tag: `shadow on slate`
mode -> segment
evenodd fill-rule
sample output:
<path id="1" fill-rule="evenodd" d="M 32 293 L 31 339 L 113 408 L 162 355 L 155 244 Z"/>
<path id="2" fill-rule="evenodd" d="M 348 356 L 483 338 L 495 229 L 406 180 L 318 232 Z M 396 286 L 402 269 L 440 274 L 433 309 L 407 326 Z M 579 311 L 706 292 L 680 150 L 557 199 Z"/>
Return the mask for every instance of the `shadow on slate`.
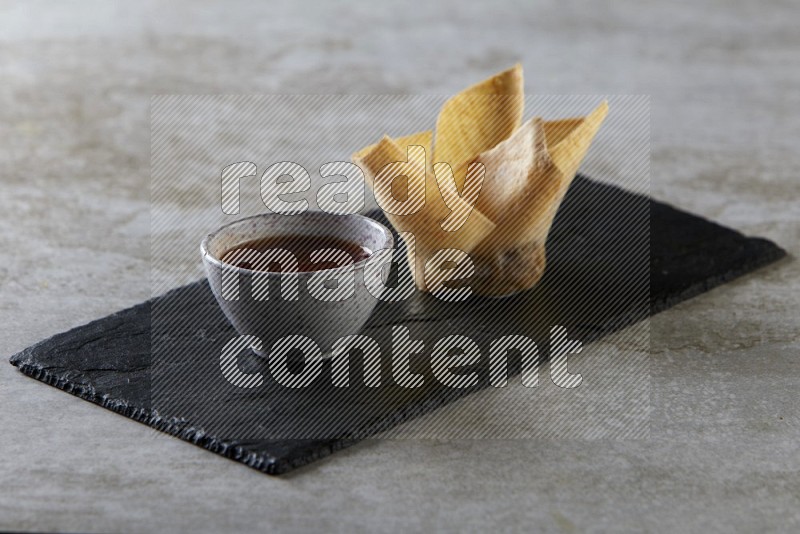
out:
<path id="1" fill-rule="evenodd" d="M 486 355 L 491 340 L 507 334 L 522 334 L 534 340 L 545 358 L 550 325 L 566 326 L 570 338 L 588 343 L 786 255 L 784 251 L 766 239 L 752 238 L 642 196 L 578 176 L 568 192 L 548 239 L 548 273 L 533 290 L 504 299 L 471 298 L 463 303 L 447 303 L 419 293 L 403 303 L 380 303 L 362 332 L 376 340 L 382 349 L 381 388 L 364 386 L 363 355 L 357 350 L 350 351 L 349 388 L 337 388 L 332 385 L 330 360 L 324 363 L 321 375 L 305 389 L 288 389 L 274 383 L 263 359 L 244 353 L 237 359 L 243 372 L 262 372 L 264 385 L 251 389 L 237 388 L 226 382 L 219 371 L 220 348 L 236 334 L 222 315 L 205 281 L 178 288 L 162 296 L 45 340 L 12 357 L 11 363 L 30 376 L 116 412 L 267 473 L 278 475 L 489 385 L 487 357 L 468 370 L 478 370 L 479 382 L 475 387 L 456 389 L 442 387 L 432 376 L 428 357 L 435 340 L 454 334 L 469 335 Z M 397 386 L 392 379 L 390 360 L 392 327 L 407 326 L 412 338 L 424 340 L 426 351 L 410 359 L 411 371 L 424 375 L 424 386 L 411 389 Z M 509 375 L 520 372 L 521 354 L 509 351 Z"/>

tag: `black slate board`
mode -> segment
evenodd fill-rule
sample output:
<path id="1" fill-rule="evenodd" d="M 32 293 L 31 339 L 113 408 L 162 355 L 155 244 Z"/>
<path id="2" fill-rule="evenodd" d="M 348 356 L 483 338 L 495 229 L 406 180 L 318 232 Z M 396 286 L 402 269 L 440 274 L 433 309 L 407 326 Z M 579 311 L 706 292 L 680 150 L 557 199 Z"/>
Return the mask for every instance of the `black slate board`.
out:
<path id="1" fill-rule="evenodd" d="M 10 359 L 25 374 L 148 425 L 272 475 L 283 473 L 488 385 L 488 373 L 482 372 L 478 386 L 457 390 L 437 386 L 423 357 L 412 361 L 412 370 L 425 374 L 426 386 L 410 390 L 394 385 L 389 377 L 381 388 L 364 388 L 359 353 L 351 354 L 351 388 L 332 388 L 329 361 L 320 379 L 304 390 L 286 390 L 268 379 L 262 388 L 232 392 L 218 370 L 220 345 L 235 335 L 219 310 L 204 280 L 38 343 Z M 419 293 L 404 303 L 380 303 L 363 331 L 386 347 L 393 325 L 404 324 L 429 347 L 444 335 L 463 333 L 485 348 L 490 340 L 504 334 L 526 334 L 543 347 L 549 325 L 566 325 L 572 337 L 587 343 L 784 256 L 786 252 L 767 240 L 752 238 L 642 196 L 578 176 L 574 182 L 556 218 L 548 243 L 548 271 L 538 287 L 505 300 L 473 298 L 463 303 L 445 303 Z M 264 360 L 242 354 L 238 362 L 245 372 L 265 369 Z M 519 358 L 510 357 L 510 373 L 519 372 Z"/>

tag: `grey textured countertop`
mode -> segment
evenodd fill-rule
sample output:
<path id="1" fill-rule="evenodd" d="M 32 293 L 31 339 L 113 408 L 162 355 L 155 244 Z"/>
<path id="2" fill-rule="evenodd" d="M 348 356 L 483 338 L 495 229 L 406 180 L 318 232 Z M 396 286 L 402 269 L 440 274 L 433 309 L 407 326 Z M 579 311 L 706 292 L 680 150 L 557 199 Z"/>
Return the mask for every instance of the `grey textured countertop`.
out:
<path id="1" fill-rule="evenodd" d="M 580 7 L 561 2 L 492 2 L 324 3 L 180 2 L 161 7 L 149 2 L 0 2 L 0 236 L 3 252 L 0 268 L 0 350 L 6 357 L 41 339 L 149 297 L 149 104 L 154 93 L 449 93 L 520 60 L 525 65 L 527 91 L 539 93 L 651 94 L 651 193 L 656 197 L 749 233 L 771 238 L 795 256 L 800 252 L 800 120 L 800 34 L 795 30 L 800 10 L 794 1 L 641 2 L 625 0 Z M 1 528 L 69 531 L 234 530 L 411 530 L 674 531 L 797 531 L 800 527 L 800 319 L 800 264 L 790 258 L 655 316 L 650 323 L 651 420 L 649 440 L 377 440 L 363 443 L 281 478 L 271 478 L 31 380 L 6 364 L 0 366 Z"/>

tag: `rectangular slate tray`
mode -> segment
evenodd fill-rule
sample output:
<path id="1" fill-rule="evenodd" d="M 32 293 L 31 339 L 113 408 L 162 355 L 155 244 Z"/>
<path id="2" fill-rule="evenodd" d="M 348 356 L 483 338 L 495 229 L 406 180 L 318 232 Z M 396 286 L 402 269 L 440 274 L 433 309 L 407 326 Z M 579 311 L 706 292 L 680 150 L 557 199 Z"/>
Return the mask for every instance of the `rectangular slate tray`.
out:
<path id="1" fill-rule="evenodd" d="M 268 379 L 264 387 L 233 395 L 219 373 L 220 344 L 235 336 L 203 280 L 40 342 L 12 357 L 10 362 L 27 375 L 150 426 L 272 475 L 283 473 L 489 385 L 487 371 L 482 367 L 478 386 L 459 390 L 438 386 L 422 356 L 412 362 L 412 369 L 426 376 L 426 387 L 410 390 L 395 385 L 391 380 L 378 389 L 363 386 L 363 361 L 357 352 L 351 355 L 351 388 L 333 388 L 330 380 L 318 380 L 307 390 L 286 390 Z M 768 240 L 749 237 L 651 199 L 579 176 L 573 183 L 556 218 L 548 242 L 548 267 L 545 277 L 533 290 L 505 299 L 472 298 L 465 303 L 444 303 L 421 293 L 402 303 L 380 303 L 363 331 L 385 347 L 393 325 L 405 325 L 429 347 L 442 336 L 465 332 L 484 349 L 490 340 L 504 334 L 525 334 L 544 347 L 549 325 L 564 325 L 572 337 L 588 343 L 784 256 L 786 252 Z M 243 371 L 265 370 L 265 361 L 243 353 L 238 362 Z M 511 355 L 509 373 L 520 372 L 520 358 Z M 329 361 L 322 376 L 330 377 Z"/>

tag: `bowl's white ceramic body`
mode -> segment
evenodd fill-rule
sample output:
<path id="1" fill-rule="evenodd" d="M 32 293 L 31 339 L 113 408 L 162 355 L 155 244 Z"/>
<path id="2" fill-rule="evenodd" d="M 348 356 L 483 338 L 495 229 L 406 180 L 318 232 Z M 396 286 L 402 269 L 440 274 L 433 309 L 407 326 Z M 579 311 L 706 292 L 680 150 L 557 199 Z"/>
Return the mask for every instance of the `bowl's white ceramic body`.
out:
<path id="1" fill-rule="evenodd" d="M 263 272 L 232 266 L 221 261 L 221 256 L 236 246 L 259 238 L 285 236 L 329 236 L 357 243 L 373 252 L 394 247 L 393 235 L 385 226 L 369 218 L 359 215 L 334 215 L 318 212 L 309 212 L 296 215 L 265 214 L 243 219 L 227 225 L 206 237 L 201 244 L 201 254 L 210 286 L 225 315 L 240 334 L 256 336 L 261 342 L 261 349 L 257 353 L 267 356 L 275 342 L 284 336 L 299 335 L 312 339 L 324 353 L 328 353 L 336 339 L 358 333 L 365 323 L 378 301 L 378 296 L 370 293 L 364 283 L 364 268 L 369 259 L 345 267 L 312 272 L 288 273 Z M 321 301 L 309 292 L 308 282 L 315 273 L 346 275 L 342 268 L 354 277 L 354 291 L 351 297 L 340 301 Z M 296 300 L 287 300 L 279 289 L 289 277 L 296 277 L 298 290 Z M 268 296 L 252 291 L 253 283 L 262 284 L 267 281 L 269 285 Z M 229 284 L 238 277 L 238 293 L 233 299 Z"/>

